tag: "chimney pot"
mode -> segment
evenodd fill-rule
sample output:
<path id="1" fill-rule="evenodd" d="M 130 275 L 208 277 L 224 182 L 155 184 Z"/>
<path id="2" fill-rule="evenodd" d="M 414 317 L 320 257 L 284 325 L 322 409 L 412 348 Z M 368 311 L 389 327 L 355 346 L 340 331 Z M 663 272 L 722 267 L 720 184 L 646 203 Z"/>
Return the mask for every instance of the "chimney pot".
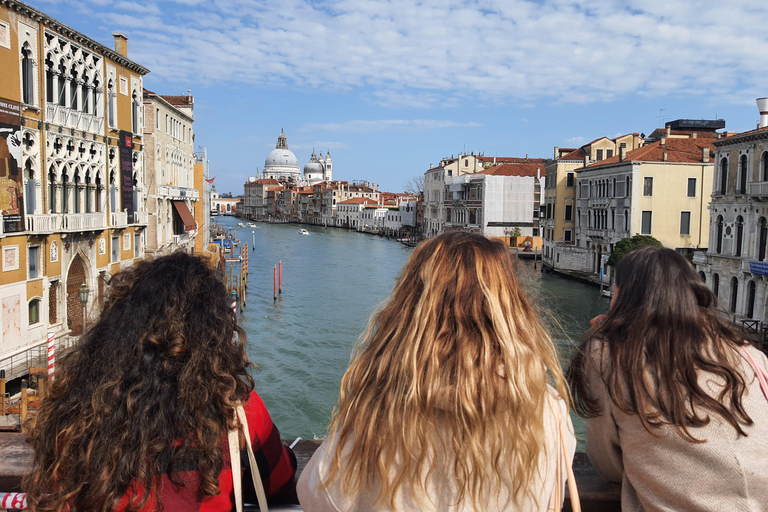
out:
<path id="1" fill-rule="evenodd" d="M 668 153 L 665 151 L 663 154 L 663 160 L 664 162 L 668 161 Z"/>
<path id="2" fill-rule="evenodd" d="M 559 148 L 560 147 L 556 146 L 554 148 L 554 157 L 555 159 L 559 158 Z"/>
<path id="3" fill-rule="evenodd" d="M 619 149 L 619 158 L 621 162 L 625 161 L 626 159 L 626 147 L 622 146 Z"/>
<path id="4" fill-rule="evenodd" d="M 702 162 L 704 163 L 708 163 L 709 161 L 710 152 L 708 147 L 703 147 L 702 150 Z"/>
<path id="5" fill-rule="evenodd" d="M 127 48 L 127 43 L 128 37 L 124 33 L 120 32 L 114 32 L 113 35 L 115 47 L 115 51 L 124 57 L 128 57 Z"/>
<path id="6" fill-rule="evenodd" d="M 697 137 L 697 132 L 693 132 L 692 134 L 692 138 L 696 139 Z"/>
<path id="7" fill-rule="evenodd" d="M 660 145 L 661 147 L 665 147 L 667 137 L 662 136 L 660 140 Z"/>
<path id="8" fill-rule="evenodd" d="M 671 127 L 670 125 L 666 125 L 666 136 L 669 137 L 670 137 L 671 133 Z"/>
<path id="9" fill-rule="evenodd" d="M 759 127 L 763 128 L 768 126 L 768 97 L 756 99 L 758 108 L 760 112 L 760 122 Z"/>

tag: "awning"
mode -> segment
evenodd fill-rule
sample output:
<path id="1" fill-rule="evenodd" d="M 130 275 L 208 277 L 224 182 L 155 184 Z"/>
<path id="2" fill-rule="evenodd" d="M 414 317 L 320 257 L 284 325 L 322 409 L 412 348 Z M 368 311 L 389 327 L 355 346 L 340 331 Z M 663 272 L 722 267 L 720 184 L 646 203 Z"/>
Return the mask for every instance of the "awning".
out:
<path id="1" fill-rule="evenodd" d="M 173 201 L 174 207 L 184 223 L 185 231 L 191 231 L 197 229 L 197 224 L 192 214 L 184 201 Z"/>

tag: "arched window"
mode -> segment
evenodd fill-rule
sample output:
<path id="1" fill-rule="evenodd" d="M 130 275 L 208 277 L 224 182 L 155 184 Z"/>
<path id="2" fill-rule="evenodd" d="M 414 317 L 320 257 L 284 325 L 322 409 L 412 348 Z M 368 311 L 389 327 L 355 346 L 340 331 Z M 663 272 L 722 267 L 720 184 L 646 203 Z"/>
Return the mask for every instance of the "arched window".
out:
<path id="1" fill-rule="evenodd" d="M 761 160 L 761 171 L 762 181 L 768 181 L 768 151 L 764 151 L 762 155 Z"/>
<path id="2" fill-rule="evenodd" d="M 97 116 L 100 115 L 100 111 L 98 108 L 99 84 L 100 86 L 98 79 L 95 79 L 93 85 L 93 93 L 91 96 L 93 104 L 92 105 L 92 113 Z"/>
<path id="3" fill-rule="evenodd" d="M 702 282 L 706 283 L 706 276 L 704 272 L 702 271 L 699 272 L 700 279 L 701 277 Z"/>
<path id="4" fill-rule="evenodd" d="M 24 177 L 26 180 L 24 195 L 25 195 L 24 200 L 26 204 L 26 214 L 34 214 L 37 206 L 36 200 L 37 198 L 35 181 L 34 176 L 34 171 L 32 168 L 31 160 L 27 160 L 25 164 Z"/>
<path id="5" fill-rule="evenodd" d="M 95 180 L 95 199 L 94 212 L 102 212 L 102 200 L 101 196 L 103 188 L 101 180 L 101 175 L 97 173 Z"/>
<path id="6" fill-rule="evenodd" d="M 48 195 L 49 209 L 51 213 L 57 213 L 56 202 L 56 185 L 55 187 L 56 175 L 55 170 L 53 164 L 49 169 L 48 179 L 49 189 Z"/>
<path id="7" fill-rule="evenodd" d="M 114 84 L 112 80 L 109 79 L 107 89 L 108 113 L 108 123 L 110 127 L 116 127 L 116 122 L 115 111 L 116 107 L 115 103 L 116 101 L 114 89 Z"/>
<path id="8" fill-rule="evenodd" d="M 616 187 L 617 181 L 615 177 L 614 177 L 612 181 L 612 185 L 611 196 L 614 197 L 616 196 Z"/>
<path id="9" fill-rule="evenodd" d="M 746 316 L 751 319 L 754 317 L 754 312 L 756 289 L 756 285 L 754 280 L 750 280 L 748 284 L 748 292 L 747 307 Z"/>
<path id="10" fill-rule="evenodd" d="M 132 97 L 132 121 L 133 133 L 139 133 L 139 112 L 140 106 L 137 95 L 136 91 L 134 91 Z"/>
<path id="11" fill-rule="evenodd" d="M 54 64 L 50 53 L 46 58 L 45 62 L 46 68 L 46 101 L 52 104 L 55 100 L 54 89 Z"/>
<path id="12" fill-rule="evenodd" d="M 22 54 L 21 70 L 22 74 L 22 99 L 25 104 L 34 104 L 34 62 L 31 50 L 26 44 L 21 52 Z"/>
<path id="13" fill-rule="evenodd" d="M 723 232 L 724 223 L 722 215 L 718 215 L 716 222 L 716 253 L 719 254 L 722 252 Z"/>
<path id="14" fill-rule="evenodd" d="M 630 181 L 630 177 L 626 175 L 625 180 L 625 197 L 630 197 L 631 195 Z"/>
<path id="15" fill-rule="evenodd" d="M 63 62 L 59 64 L 58 71 L 58 104 L 61 106 L 66 106 L 66 69 Z"/>
<path id="16" fill-rule="evenodd" d="M 78 108 L 78 99 L 79 85 L 77 80 L 78 76 L 78 71 L 73 67 L 71 71 L 70 92 L 70 105 L 72 109 L 77 110 Z"/>
<path id="17" fill-rule="evenodd" d="M 615 211 L 613 208 L 611 211 L 611 229 L 614 230 L 615 230 Z"/>
<path id="18" fill-rule="evenodd" d="M 629 231 L 629 217 L 628 210 L 625 209 L 624 212 L 624 231 Z"/>
<path id="19" fill-rule="evenodd" d="M 735 313 L 736 311 L 738 295 L 738 290 L 739 286 L 737 277 L 733 277 L 731 280 L 731 284 L 730 307 L 729 309 L 731 313 Z"/>
<path id="20" fill-rule="evenodd" d="M 742 216 L 738 216 L 736 220 L 736 233 L 735 252 L 735 256 L 742 256 L 742 249 L 744 229 L 744 222 Z"/>
<path id="21" fill-rule="evenodd" d="M 715 273 L 712 277 L 712 291 L 716 298 L 719 296 L 719 274 Z"/>
<path id="22" fill-rule="evenodd" d="M 88 85 L 88 77 L 84 75 L 82 86 L 82 111 L 85 113 L 90 113 L 90 101 L 89 93 L 90 93 Z"/>
<path id="23" fill-rule="evenodd" d="M 81 181 L 80 170 L 77 170 L 74 175 L 73 192 L 74 197 L 73 200 L 74 206 L 73 213 L 81 213 L 81 188 L 82 183 Z"/>
<path id="24" fill-rule="evenodd" d="M 747 184 L 747 180 L 748 160 L 747 155 L 742 155 L 740 159 L 739 172 L 739 194 L 746 194 Z"/>
<path id="25" fill-rule="evenodd" d="M 768 226 L 765 217 L 760 217 L 758 224 L 759 233 L 758 242 L 758 260 L 763 261 L 766 256 L 766 244 L 768 240 Z"/>
<path id="26" fill-rule="evenodd" d="M 62 173 L 62 189 L 61 187 L 62 192 L 61 209 L 62 213 L 69 213 L 69 200 L 68 195 L 70 187 L 68 172 L 65 168 Z"/>
<path id="27" fill-rule="evenodd" d="M 727 174 L 728 162 L 726 158 L 722 158 L 720 165 L 720 183 L 719 194 L 725 194 L 727 189 Z"/>

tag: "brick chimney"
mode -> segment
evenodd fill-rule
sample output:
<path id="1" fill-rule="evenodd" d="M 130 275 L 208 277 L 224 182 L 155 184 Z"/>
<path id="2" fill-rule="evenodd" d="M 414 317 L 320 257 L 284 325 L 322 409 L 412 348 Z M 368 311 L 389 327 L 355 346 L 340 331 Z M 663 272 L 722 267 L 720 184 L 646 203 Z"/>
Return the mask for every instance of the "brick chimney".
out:
<path id="1" fill-rule="evenodd" d="M 114 32 L 113 34 L 115 46 L 115 51 L 121 55 L 127 58 L 127 41 L 128 39 L 126 35 L 121 32 Z"/>

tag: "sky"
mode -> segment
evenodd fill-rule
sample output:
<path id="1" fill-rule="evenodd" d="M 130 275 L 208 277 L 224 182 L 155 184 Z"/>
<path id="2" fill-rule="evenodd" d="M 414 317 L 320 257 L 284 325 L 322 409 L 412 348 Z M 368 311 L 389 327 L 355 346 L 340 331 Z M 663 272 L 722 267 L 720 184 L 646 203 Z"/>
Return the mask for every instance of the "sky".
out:
<path id="1" fill-rule="evenodd" d="M 143 86 L 162 95 L 194 94 L 195 145 L 207 147 L 211 175 L 219 192 L 241 194 L 248 177 L 260 172 L 282 129 L 302 168 L 314 150 L 332 155 L 334 180 L 369 180 L 387 191 L 402 192 L 405 183 L 445 157 L 474 152 L 492 156 L 552 158 L 554 147 L 577 147 L 597 138 L 635 132 L 648 134 L 674 119 L 725 119 L 728 132 L 752 130 L 760 118 L 754 99 L 768 96 L 768 3 L 763 0 L 645 0 L 641 2 L 603 0 L 581 3 L 563 0 L 446 0 L 305 0 L 183 0 L 152 2 L 141 0 L 35 0 L 31 5 L 103 44 L 114 48 L 112 33 L 119 30 L 128 36 L 128 58 L 150 69 Z"/>

